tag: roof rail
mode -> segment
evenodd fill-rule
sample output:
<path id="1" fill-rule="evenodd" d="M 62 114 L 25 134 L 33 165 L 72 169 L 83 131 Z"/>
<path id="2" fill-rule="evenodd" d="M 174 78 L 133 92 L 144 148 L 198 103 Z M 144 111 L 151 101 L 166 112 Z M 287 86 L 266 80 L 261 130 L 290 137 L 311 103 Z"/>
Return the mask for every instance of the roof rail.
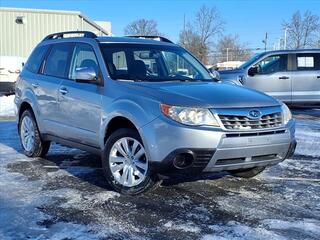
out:
<path id="1" fill-rule="evenodd" d="M 83 34 L 83 37 L 88 38 L 97 38 L 97 35 L 92 32 L 88 31 L 64 31 L 66 32 L 61 32 L 50 34 L 43 39 L 42 41 L 44 41 L 54 39 L 60 39 L 64 38 L 63 36 L 67 34 Z"/>
<path id="2" fill-rule="evenodd" d="M 127 36 L 125 37 L 135 38 L 148 39 L 160 41 L 164 42 L 173 43 L 172 41 L 164 37 L 160 36 L 155 36 L 157 35 L 152 36 L 140 35 L 136 35 L 134 36 Z"/>

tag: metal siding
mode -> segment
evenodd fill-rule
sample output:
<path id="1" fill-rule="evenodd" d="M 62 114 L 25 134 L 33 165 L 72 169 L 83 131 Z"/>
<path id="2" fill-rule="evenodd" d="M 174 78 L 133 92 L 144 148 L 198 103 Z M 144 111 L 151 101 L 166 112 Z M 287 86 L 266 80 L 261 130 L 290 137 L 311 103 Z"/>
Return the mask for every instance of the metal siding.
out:
<path id="1" fill-rule="evenodd" d="M 88 30 L 99 34 L 99 30 L 84 20 L 77 14 L 63 13 L 56 12 L 52 13 L 48 12 L 38 12 L 6 10 L 0 9 L 0 56 L 11 56 L 28 57 L 35 46 L 47 35 L 54 32 L 73 30 L 82 30 L 83 25 L 83 30 Z M 17 24 L 15 20 L 17 16 L 25 16 L 26 24 Z"/>

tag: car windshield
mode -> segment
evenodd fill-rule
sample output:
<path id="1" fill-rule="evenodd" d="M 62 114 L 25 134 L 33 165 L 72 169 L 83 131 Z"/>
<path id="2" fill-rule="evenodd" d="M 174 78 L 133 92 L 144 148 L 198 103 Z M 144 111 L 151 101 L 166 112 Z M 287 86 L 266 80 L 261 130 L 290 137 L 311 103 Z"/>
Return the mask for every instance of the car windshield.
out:
<path id="1" fill-rule="evenodd" d="M 209 71 L 190 54 L 182 48 L 177 46 L 142 44 L 104 43 L 101 47 L 104 58 L 111 77 L 112 79 L 117 80 L 151 81 L 212 81 Z"/>
<path id="2" fill-rule="evenodd" d="M 245 69 L 250 66 L 262 56 L 265 54 L 263 53 L 260 53 L 256 54 L 251 58 L 245 62 L 241 65 L 240 64 L 239 69 Z"/>

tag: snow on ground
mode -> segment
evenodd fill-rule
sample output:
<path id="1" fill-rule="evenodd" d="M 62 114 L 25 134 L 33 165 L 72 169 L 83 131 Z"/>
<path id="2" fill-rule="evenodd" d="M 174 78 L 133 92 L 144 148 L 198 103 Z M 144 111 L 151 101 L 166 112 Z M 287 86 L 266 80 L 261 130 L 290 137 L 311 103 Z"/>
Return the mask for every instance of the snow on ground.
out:
<path id="1" fill-rule="evenodd" d="M 10 117 L 15 116 L 16 106 L 15 108 L 14 99 L 15 95 L 11 95 L 9 96 L 0 96 L 0 117 Z"/>
<path id="2" fill-rule="evenodd" d="M 295 153 L 298 154 L 302 155 L 306 155 L 314 157 L 320 157 L 320 121 L 300 120 L 297 123 L 296 137 L 300 140 Z"/>
<path id="3" fill-rule="evenodd" d="M 270 168 L 254 179 L 244 179 L 234 178 L 224 173 L 207 175 L 196 179 L 188 179 L 184 182 L 174 181 L 166 181 L 162 187 L 141 196 L 131 197 L 120 195 L 111 190 L 103 178 L 99 158 L 83 151 L 68 148 L 55 144 L 51 147 L 48 156 L 44 159 L 29 159 L 22 154 L 16 131 L 16 123 L 12 121 L 0 121 L 0 239 L 39 239 L 154 239 L 201 239 L 205 240 L 218 239 L 319 239 L 320 233 L 320 154 L 319 139 L 320 127 L 318 119 L 310 116 L 297 119 L 297 135 L 298 147 L 296 153 L 292 158 Z"/>

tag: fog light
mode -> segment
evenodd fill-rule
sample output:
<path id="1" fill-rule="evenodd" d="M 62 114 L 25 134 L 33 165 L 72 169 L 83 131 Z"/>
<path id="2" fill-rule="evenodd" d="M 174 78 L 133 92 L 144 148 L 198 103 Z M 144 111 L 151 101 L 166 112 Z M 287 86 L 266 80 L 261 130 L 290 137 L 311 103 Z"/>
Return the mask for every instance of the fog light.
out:
<path id="1" fill-rule="evenodd" d="M 191 166 L 194 160 L 194 158 L 192 154 L 190 153 L 181 153 L 177 155 L 176 155 L 173 161 L 173 165 L 177 168 L 179 169 L 183 169 Z"/>

